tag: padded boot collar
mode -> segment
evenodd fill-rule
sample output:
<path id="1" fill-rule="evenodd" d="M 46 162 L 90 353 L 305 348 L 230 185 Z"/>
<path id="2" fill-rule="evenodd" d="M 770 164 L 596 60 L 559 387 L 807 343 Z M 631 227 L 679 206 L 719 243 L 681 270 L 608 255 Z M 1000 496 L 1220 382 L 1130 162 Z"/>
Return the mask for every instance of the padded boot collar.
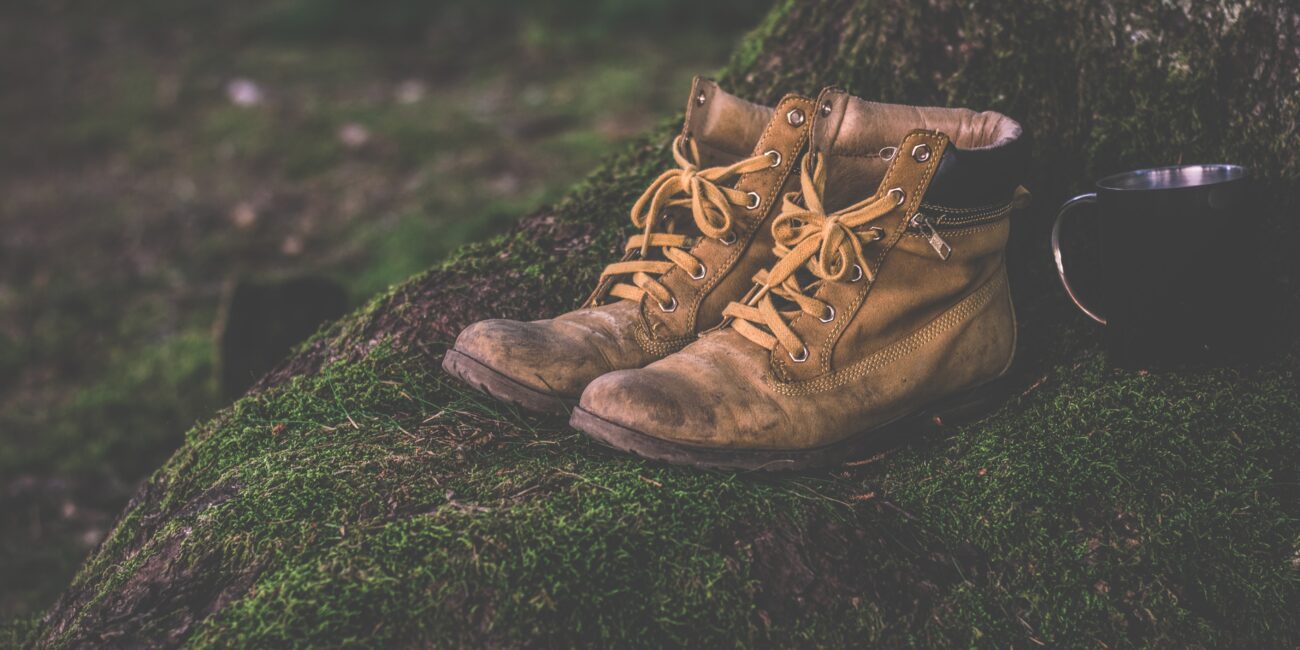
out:
<path id="1" fill-rule="evenodd" d="M 770 120 L 773 113 L 773 108 L 752 103 L 725 92 L 712 80 L 697 76 L 693 82 L 687 104 L 683 135 L 696 140 L 706 158 L 719 159 L 701 161 L 708 166 L 749 156 Z"/>
<path id="2" fill-rule="evenodd" d="M 911 129 L 924 129 L 944 132 L 951 140 L 925 198 L 927 203 L 956 207 L 976 207 L 1005 200 L 1020 182 L 1027 164 L 1028 149 L 1021 125 L 1005 115 L 992 111 L 978 112 L 962 108 L 920 107 L 873 102 L 853 97 L 839 89 L 828 89 L 821 97 L 822 118 L 814 130 L 812 148 L 835 157 L 862 159 L 876 158 L 880 163 L 861 167 L 882 173 L 892 156 L 912 154 L 895 147 Z M 873 189 L 879 178 L 866 178 L 861 181 Z"/>
<path id="3" fill-rule="evenodd" d="M 956 208 L 968 208 L 984 206 L 1006 201 L 1027 172 L 1028 146 L 1027 139 L 1018 133 L 1017 137 L 994 146 L 974 149 L 963 149 L 952 147 L 945 153 L 925 198 L 927 204 Z"/>

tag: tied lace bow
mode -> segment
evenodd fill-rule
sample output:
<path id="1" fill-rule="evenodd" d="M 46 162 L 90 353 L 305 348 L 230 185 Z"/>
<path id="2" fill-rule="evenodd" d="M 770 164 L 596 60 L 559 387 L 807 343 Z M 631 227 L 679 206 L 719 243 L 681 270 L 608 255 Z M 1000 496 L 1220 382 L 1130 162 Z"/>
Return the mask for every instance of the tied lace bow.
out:
<path id="1" fill-rule="evenodd" d="M 661 214 L 666 208 L 689 206 L 701 233 L 708 237 L 719 237 L 728 231 L 732 225 L 731 204 L 737 193 L 742 202 L 745 194 L 729 188 L 725 188 L 734 194 L 730 196 L 716 184 L 727 177 L 728 168 L 711 168 L 702 170 L 680 153 L 680 146 L 675 144 L 673 148 L 674 157 L 680 168 L 664 172 L 648 187 L 632 208 L 631 218 L 634 225 L 645 230 L 644 234 L 647 238 L 652 234 L 655 224 L 654 215 Z M 649 241 L 643 243 L 642 254 L 649 255 Z M 691 142 L 693 151 L 696 145 Z"/>
<path id="2" fill-rule="evenodd" d="M 678 266 L 696 279 L 703 278 L 708 269 L 686 250 L 692 243 L 686 234 L 671 232 L 673 225 L 668 215 L 671 209 L 688 208 L 696 229 L 706 237 L 723 239 L 732 234 L 733 210 L 736 205 L 750 205 L 748 193 L 722 185 L 737 176 L 773 166 L 771 154 L 756 155 L 724 167 L 700 168 L 698 146 L 694 140 L 679 136 L 673 141 L 672 152 L 678 167 L 665 172 L 649 185 L 631 209 L 631 221 L 642 232 L 630 238 L 625 246 L 625 260 L 608 265 L 600 277 L 631 275 L 631 284 L 620 282 L 610 287 L 609 294 L 627 300 L 638 301 L 648 293 L 664 311 L 672 311 L 678 304 L 667 288 L 655 278 Z M 664 260 L 651 259 L 655 249 L 661 249 Z M 689 157 L 682 147 L 689 142 Z"/>
<path id="3" fill-rule="evenodd" d="M 774 251 L 779 261 L 768 271 L 761 271 L 754 277 L 759 287 L 744 304 L 732 302 L 724 311 L 724 315 L 732 318 L 731 326 L 748 339 L 770 350 L 780 343 L 797 363 L 807 359 L 808 349 L 787 323 L 802 312 L 828 323 L 835 318 L 834 308 L 809 294 L 824 282 L 857 281 L 863 277 L 874 280 L 874 273 L 867 261 L 865 246 L 884 237 L 884 229 L 868 225 L 892 210 L 905 199 L 903 191 L 898 188 L 827 215 L 820 195 L 825 183 L 825 168 L 819 164 L 810 171 L 810 156 L 805 156 L 802 165 L 801 192 L 784 196 L 782 212 L 773 221 Z M 815 279 L 806 286 L 801 286 L 796 273 L 805 268 Z M 779 309 L 773 295 L 793 304 L 797 309 Z"/>

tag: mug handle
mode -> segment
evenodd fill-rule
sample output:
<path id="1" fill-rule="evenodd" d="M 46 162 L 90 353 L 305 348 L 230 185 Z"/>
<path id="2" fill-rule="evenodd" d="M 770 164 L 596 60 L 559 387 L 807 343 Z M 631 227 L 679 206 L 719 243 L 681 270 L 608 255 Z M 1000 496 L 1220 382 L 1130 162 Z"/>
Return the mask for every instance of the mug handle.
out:
<path id="1" fill-rule="evenodd" d="M 1067 201 L 1060 209 L 1055 219 L 1051 235 L 1051 246 L 1054 259 L 1060 281 L 1071 301 L 1086 315 L 1103 326 L 1107 324 L 1107 319 L 1101 314 L 1085 305 L 1080 299 L 1069 283 L 1063 261 L 1060 245 L 1060 232 L 1063 219 L 1071 209 L 1086 204 L 1094 204 L 1098 201 L 1096 193 L 1086 193 L 1074 197 Z"/>

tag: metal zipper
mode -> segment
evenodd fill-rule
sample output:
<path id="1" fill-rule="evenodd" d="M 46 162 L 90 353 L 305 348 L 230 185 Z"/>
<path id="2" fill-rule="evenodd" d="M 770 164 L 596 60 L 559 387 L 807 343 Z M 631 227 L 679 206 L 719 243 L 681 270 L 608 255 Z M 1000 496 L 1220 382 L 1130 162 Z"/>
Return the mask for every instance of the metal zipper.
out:
<path id="1" fill-rule="evenodd" d="M 1012 201 L 1008 203 L 967 210 L 956 210 L 923 203 L 920 208 L 930 215 L 931 224 L 940 229 L 950 229 L 990 223 L 1008 215 L 1014 206 Z"/>
<path id="2" fill-rule="evenodd" d="M 924 211 L 915 213 L 909 221 L 909 231 L 925 237 L 930 245 L 943 260 L 949 259 L 953 248 L 940 234 L 940 230 L 956 230 L 995 222 L 1007 216 L 1013 208 L 1013 203 L 1009 203 L 970 210 L 953 211 L 937 206 L 922 204 Z"/>
<path id="3" fill-rule="evenodd" d="M 911 219 L 909 223 L 909 229 L 919 232 L 927 238 L 928 242 L 931 246 L 938 254 L 942 260 L 947 260 L 951 256 L 952 248 L 939 234 L 930 220 L 928 216 L 921 212 L 917 212 Z"/>

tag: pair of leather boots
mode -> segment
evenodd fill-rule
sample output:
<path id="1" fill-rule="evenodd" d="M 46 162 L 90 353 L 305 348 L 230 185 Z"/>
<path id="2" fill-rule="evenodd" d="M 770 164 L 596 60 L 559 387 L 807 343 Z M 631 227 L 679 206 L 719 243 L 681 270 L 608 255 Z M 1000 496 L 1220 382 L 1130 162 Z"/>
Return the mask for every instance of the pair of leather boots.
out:
<path id="1" fill-rule="evenodd" d="M 571 425 L 604 444 L 649 458 L 699 466 L 739 469 L 790 470 L 847 462 L 915 433 L 918 425 L 940 422 L 984 405 L 1013 362 L 1017 330 L 1005 265 L 1010 212 L 1028 199 L 1020 183 L 1027 157 L 1020 124 L 1000 113 L 874 103 L 828 88 L 815 99 L 788 94 L 772 109 L 726 94 L 714 82 L 697 78 L 692 86 L 683 130 L 671 146 L 676 165 L 653 182 L 632 208 L 632 223 L 640 230 L 627 241 L 622 258 L 606 267 L 582 308 L 545 321 L 485 320 L 463 330 L 443 361 L 446 371 L 494 397 L 534 411 L 571 414 Z"/>

